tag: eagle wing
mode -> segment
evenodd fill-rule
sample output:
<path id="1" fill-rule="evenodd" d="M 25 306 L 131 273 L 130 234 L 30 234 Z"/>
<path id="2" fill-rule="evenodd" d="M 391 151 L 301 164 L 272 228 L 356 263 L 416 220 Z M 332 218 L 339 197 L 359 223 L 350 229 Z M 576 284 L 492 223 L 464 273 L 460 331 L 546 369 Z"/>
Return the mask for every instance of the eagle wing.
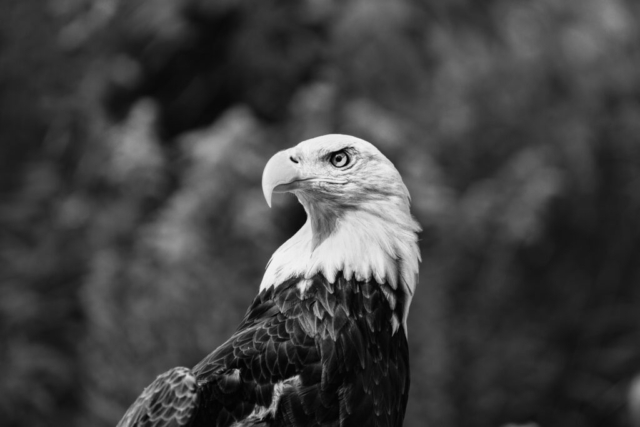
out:
<path id="1" fill-rule="evenodd" d="M 191 370 L 184 368 L 175 368 L 161 375 L 147 387 L 125 414 L 117 427 L 153 427 L 214 425 L 219 426 L 257 426 L 274 421 L 279 404 L 284 396 L 296 393 L 301 385 L 300 374 L 304 371 L 307 378 L 313 371 L 319 379 L 321 368 L 321 355 L 314 338 L 302 329 L 298 311 L 293 308 L 300 300 L 293 290 L 274 300 L 273 290 L 256 297 L 236 332 L 224 343 Z M 300 410 L 302 401 L 293 402 L 296 411 Z M 288 421 L 278 420 L 285 425 L 291 425 Z"/>
<path id="2" fill-rule="evenodd" d="M 197 402 L 196 379 L 188 368 L 178 367 L 166 372 L 157 377 L 142 393 L 126 412 L 116 427 L 173 427 L 184 426 L 189 422 Z"/>
<path id="3" fill-rule="evenodd" d="M 401 425 L 409 386 L 406 338 L 402 330 L 392 336 L 391 311 L 377 285 L 369 283 L 350 283 L 341 278 L 333 285 L 320 276 L 303 293 L 294 280 L 258 294 L 243 321 L 232 337 L 190 370 L 177 368 L 162 375 L 148 387 L 125 415 L 118 427 L 211 426 L 223 427 L 240 426 L 354 425 L 388 427 Z"/>
<path id="4" fill-rule="evenodd" d="M 241 324 L 231 338 L 193 368 L 201 393 L 205 396 L 195 417 L 198 426 L 197 420 L 215 420 L 218 426 L 233 425 L 255 425 L 261 422 L 274 423 L 278 425 L 293 425 L 293 419 L 298 419 L 302 415 L 289 413 L 301 409 L 303 404 L 298 397 L 303 388 L 309 387 L 310 376 L 321 377 L 321 354 L 314 335 L 303 328 L 301 321 L 300 297 L 294 286 L 289 286 L 290 290 L 274 295 L 273 289 L 257 296 L 248 310 Z M 285 415 L 281 410 L 284 404 L 292 409 Z M 306 386 L 301 385 L 303 377 L 306 381 Z M 283 415 L 291 418 L 283 421 Z"/>

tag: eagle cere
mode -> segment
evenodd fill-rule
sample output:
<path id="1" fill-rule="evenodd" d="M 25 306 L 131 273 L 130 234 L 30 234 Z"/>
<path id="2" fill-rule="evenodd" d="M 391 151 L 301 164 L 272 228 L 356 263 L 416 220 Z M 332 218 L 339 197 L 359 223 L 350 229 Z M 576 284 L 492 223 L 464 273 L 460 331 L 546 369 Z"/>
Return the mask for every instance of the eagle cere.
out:
<path id="1" fill-rule="evenodd" d="M 125 414 L 117 427 L 225 426 L 328 426 L 389 427 L 402 425 L 409 391 L 409 369 L 406 320 L 417 281 L 420 255 L 417 243 L 418 224 L 410 214 L 410 195 L 399 174 L 391 162 L 370 143 L 348 135 L 327 135 L 305 141 L 272 157 L 266 165 L 262 180 L 263 193 L 270 207 L 273 193 L 292 192 L 307 212 L 307 220 L 303 227 L 274 253 L 268 265 L 258 293 L 237 330 L 228 340 L 191 369 L 179 367 L 162 374 L 146 388 Z"/>

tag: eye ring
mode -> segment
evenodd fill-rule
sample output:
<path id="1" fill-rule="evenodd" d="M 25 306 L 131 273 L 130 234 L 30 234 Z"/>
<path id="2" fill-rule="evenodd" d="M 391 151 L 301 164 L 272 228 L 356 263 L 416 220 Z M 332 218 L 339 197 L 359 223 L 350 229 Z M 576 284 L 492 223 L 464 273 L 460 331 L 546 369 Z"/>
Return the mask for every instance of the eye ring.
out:
<path id="1" fill-rule="evenodd" d="M 331 154 L 330 161 L 333 166 L 337 168 L 343 168 L 349 164 L 350 160 L 350 158 L 346 151 L 342 150 Z"/>

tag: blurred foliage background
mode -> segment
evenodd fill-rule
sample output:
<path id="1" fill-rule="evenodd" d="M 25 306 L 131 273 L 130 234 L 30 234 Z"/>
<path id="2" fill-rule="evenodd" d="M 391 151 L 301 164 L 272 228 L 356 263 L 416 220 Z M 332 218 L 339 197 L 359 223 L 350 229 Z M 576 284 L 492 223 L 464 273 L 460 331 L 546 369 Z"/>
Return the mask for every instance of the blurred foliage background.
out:
<path id="1" fill-rule="evenodd" d="M 353 134 L 373 142 L 397 164 L 413 196 L 413 212 L 423 225 L 421 283 L 409 318 L 412 387 L 405 425 L 457 427 L 533 422 L 541 426 L 631 426 L 627 390 L 640 367 L 640 4 L 632 0 L 393 0 L 262 0 L 2 0 L 0 6 L 0 417 L 4 426 L 113 426 L 144 386 L 169 367 L 194 365 L 232 333 L 255 294 L 269 256 L 304 222 L 304 213 L 292 197 L 280 198 L 269 211 L 260 191 L 261 170 L 272 153 L 310 137 L 333 132 Z"/>

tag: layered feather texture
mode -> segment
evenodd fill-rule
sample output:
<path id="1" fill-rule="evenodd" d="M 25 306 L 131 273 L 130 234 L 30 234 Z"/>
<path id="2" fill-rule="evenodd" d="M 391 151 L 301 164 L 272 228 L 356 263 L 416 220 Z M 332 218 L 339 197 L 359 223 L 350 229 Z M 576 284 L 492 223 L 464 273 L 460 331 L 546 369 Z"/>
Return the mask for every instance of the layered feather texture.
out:
<path id="1" fill-rule="evenodd" d="M 183 426 L 190 422 L 192 414 L 196 406 L 198 396 L 195 377 L 188 368 L 178 367 L 162 374 L 150 385 L 144 390 L 140 396 L 129 409 L 116 427 L 141 426 L 149 427 L 162 426 Z"/>
<path id="2" fill-rule="evenodd" d="M 230 339 L 191 370 L 176 368 L 162 375 L 147 388 L 126 414 L 119 426 L 165 427 L 170 426 L 208 427 L 251 426 L 354 426 L 397 427 L 402 425 L 409 390 L 409 369 L 407 341 L 404 333 L 392 334 L 392 317 L 402 311 L 405 301 L 398 300 L 393 310 L 380 285 L 372 281 L 361 282 L 345 279 L 341 274 L 331 283 L 321 275 L 316 275 L 299 287 L 300 279 L 291 279 L 277 287 L 271 287 L 257 296 L 238 329 Z"/>

